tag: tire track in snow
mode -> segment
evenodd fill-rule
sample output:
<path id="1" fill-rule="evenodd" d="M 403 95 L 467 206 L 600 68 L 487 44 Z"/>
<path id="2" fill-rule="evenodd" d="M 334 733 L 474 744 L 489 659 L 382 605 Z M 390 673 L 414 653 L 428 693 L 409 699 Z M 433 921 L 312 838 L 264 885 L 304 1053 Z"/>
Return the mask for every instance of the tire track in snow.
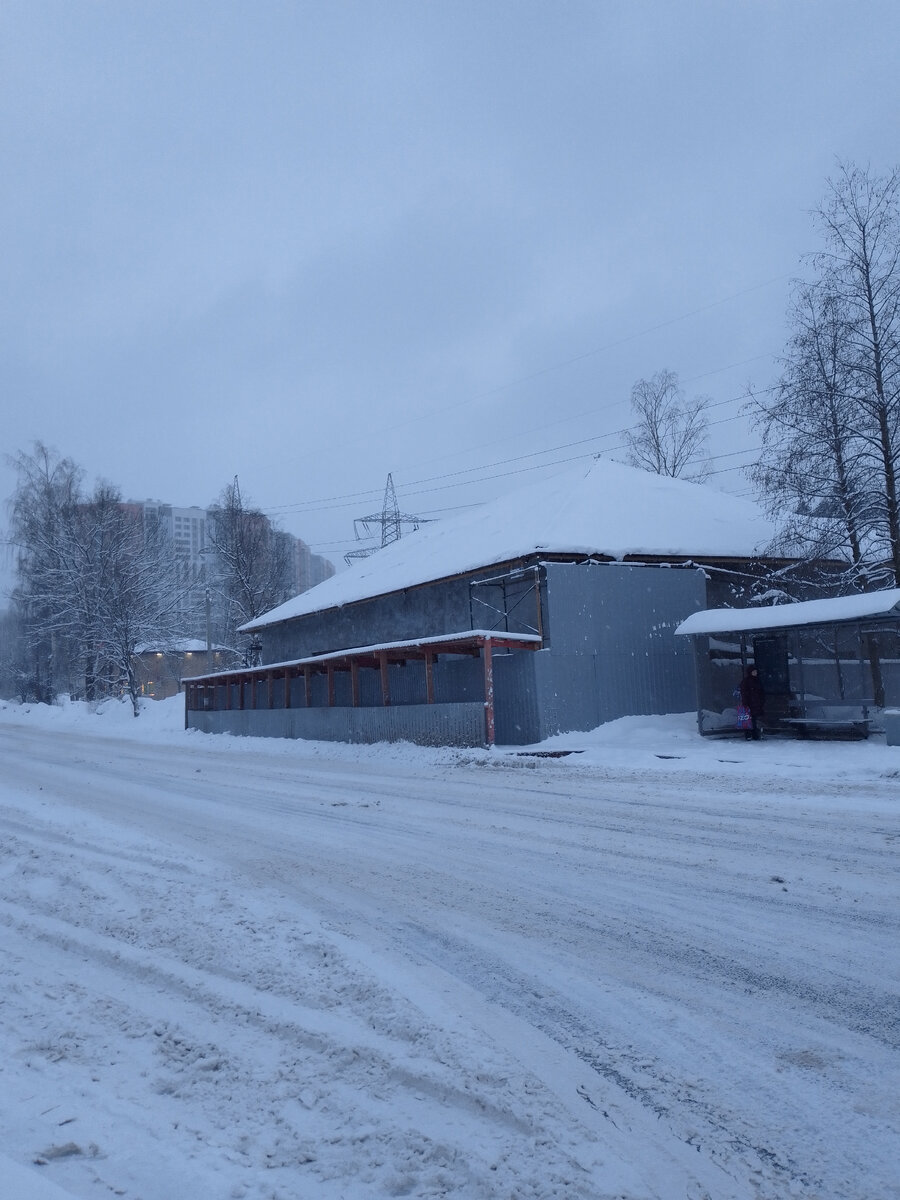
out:
<path id="1" fill-rule="evenodd" d="M 651 1084 L 639 1082 L 635 1075 L 648 1073 L 646 1053 L 630 1053 L 608 1042 L 599 1028 L 578 1014 L 555 993 L 543 986 L 536 990 L 534 979 L 515 973 L 492 956 L 480 955 L 470 942 L 460 943 L 448 935 L 439 936 L 419 926 L 409 926 L 409 941 L 425 959 L 465 981 L 492 1004 L 496 1004 L 536 1028 L 590 1067 L 599 1077 L 668 1125 L 674 1136 L 701 1151 L 736 1179 L 768 1174 L 773 1196 L 780 1196 L 784 1187 L 823 1188 L 824 1182 L 802 1168 L 787 1152 L 775 1150 L 736 1128 L 727 1115 L 714 1108 L 693 1089 L 682 1086 L 671 1077 L 655 1071 Z M 705 1131 L 699 1138 L 689 1130 L 692 1123 L 700 1123 Z M 736 1154 L 745 1168 L 742 1172 L 735 1167 Z"/>

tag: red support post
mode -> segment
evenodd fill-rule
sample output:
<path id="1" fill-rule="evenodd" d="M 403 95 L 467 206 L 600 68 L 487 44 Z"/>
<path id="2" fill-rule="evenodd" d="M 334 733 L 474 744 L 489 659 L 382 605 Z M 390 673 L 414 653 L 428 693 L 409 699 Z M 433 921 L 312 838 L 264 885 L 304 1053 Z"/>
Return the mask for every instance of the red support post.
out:
<path id="1" fill-rule="evenodd" d="M 434 656 L 432 652 L 426 649 L 424 652 L 426 688 L 426 699 L 428 704 L 434 704 L 434 685 L 433 670 Z"/>
<path id="2" fill-rule="evenodd" d="M 383 650 L 378 655 L 383 705 L 387 707 L 391 705 L 387 655 Z"/>
<path id="3" fill-rule="evenodd" d="M 485 718 L 486 740 L 488 746 L 493 746 L 495 742 L 495 729 L 494 696 L 492 662 L 492 647 L 490 639 L 485 639 L 483 647 L 485 687 Z"/>
<path id="4" fill-rule="evenodd" d="M 543 626 L 542 613 L 541 590 L 541 569 L 536 566 L 534 575 L 535 583 L 534 587 L 536 598 L 536 625 L 537 631 L 543 643 Z"/>

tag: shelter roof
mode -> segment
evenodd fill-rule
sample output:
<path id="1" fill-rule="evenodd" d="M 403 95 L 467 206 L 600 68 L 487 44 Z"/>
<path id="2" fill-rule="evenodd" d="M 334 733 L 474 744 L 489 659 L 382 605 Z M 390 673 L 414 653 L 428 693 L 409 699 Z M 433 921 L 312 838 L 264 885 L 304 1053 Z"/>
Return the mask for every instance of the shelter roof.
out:
<path id="1" fill-rule="evenodd" d="M 749 559 L 760 555 L 775 532 L 755 503 L 707 487 L 642 471 L 608 460 L 596 459 L 512 492 L 454 518 L 428 524 L 242 627 L 245 632 L 301 616 L 533 556 L 598 556 L 621 561 L 632 559 Z"/>
<path id="2" fill-rule="evenodd" d="M 762 608 L 732 609 L 722 608 L 698 611 L 681 623 L 674 632 L 683 635 L 734 633 L 762 630 L 788 629 L 800 626 L 830 625 L 861 620 L 889 617 L 900 617 L 900 588 L 844 597 L 814 600 Z"/>

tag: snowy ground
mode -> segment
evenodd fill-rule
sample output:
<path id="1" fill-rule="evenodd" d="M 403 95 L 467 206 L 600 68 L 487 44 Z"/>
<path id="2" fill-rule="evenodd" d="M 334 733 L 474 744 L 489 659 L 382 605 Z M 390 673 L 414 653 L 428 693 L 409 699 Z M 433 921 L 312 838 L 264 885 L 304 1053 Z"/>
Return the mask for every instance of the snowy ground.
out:
<path id="1" fill-rule="evenodd" d="M 179 701 L 153 705 L 135 722 L 126 710 L 0 706 L 0 1122 L 0 1192 L 5 1200 L 124 1197 L 128 1200 L 358 1200 L 402 1196 L 494 1200 L 783 1200 L 883 1200 L 898 1196 L 900 750 L 880 744 L 700 741 L 689 717 L 629 720 L 553 743 L 584 751 L 558 760 L 518 754 L 243 740 L 183 732 Z"/>

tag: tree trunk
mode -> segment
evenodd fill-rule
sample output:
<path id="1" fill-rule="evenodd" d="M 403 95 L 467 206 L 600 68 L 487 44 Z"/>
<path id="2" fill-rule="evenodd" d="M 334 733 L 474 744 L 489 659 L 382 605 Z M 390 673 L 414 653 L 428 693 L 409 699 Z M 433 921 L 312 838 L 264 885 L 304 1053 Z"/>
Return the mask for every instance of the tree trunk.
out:
<path id="1" fill-rule="evenodd" d="M 129 661 L 126 674 L 127 682 L 127 691 L 132 704 L 134 718 L 138 718 L 140 714 L 140 689 L 133 663 Z"/>

